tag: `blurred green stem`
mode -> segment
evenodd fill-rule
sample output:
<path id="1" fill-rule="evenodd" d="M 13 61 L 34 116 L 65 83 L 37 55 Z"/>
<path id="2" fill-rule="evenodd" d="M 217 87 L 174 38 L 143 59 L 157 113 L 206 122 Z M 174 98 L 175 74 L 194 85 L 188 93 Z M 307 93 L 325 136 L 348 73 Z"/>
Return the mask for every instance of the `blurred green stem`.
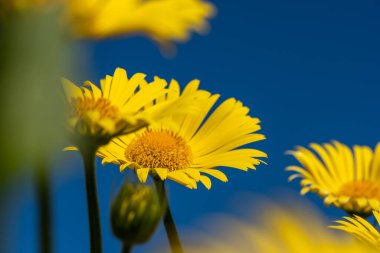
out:
<path id="1" fill-rule="evenodd" d="M 87 200 L 89 221 L 90 231 L 90 245 L 91 253 L 101 253 L 102 251 L 101 230 L 99 210 L 97 192 L 96 180 L 95 159 L 95 155 L 97 148 L 91 146 L 87 146 L 80 149 L 84 163 L 85 174 L 86 184 Z"/>
<path id="2" fill-rule="evenodd" d="M 158 194 L 159 194 L 161 202 L 166 208 L 163 219 L 166 232 L 168 238 L 172 253 L 183 253 L 183 249 L 181 244 L 177 230 L 169 207 L 167 195 L 164 182 L 160 179 L 156 177 L 155 176 L 154 180 Z"/>
<path id="3" fill-rule="evenodd" d="M 52 253 L 52 245 L 51 222 L 52 216 L 51 212 L 50 189 L 49 180 L 48 167 L 46 161 L 47 160 L 43 158 L 37 161 L 36 175 L 37 198 L 39 209 L 39 223 L 40 245 L 40 249 L 41 253 Z"/>
<path id="4" fill-rule="evenodd" d="M 131 249 L 132 251 L 132 246 L 131 245 L 123 244 L 122 253 L 131 253 L 132 252 Z"/>

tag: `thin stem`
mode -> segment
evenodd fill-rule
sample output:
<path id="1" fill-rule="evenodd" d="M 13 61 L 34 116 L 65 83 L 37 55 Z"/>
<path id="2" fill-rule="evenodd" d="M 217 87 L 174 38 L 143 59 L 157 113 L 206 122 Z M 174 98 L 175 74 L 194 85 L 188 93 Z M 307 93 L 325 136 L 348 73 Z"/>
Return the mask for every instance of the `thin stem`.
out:
<path id="1" fill-rule="evenodd" d="M 154 180 L 158 194 L 159 194 L 161 202 L 165 205 L 166 205 L 166 212 L 165 210 L 163 219 L 166 233 L 168 238 L 172 253 L 183 253 L 183 249 L 181 244 L 177 230 L 169 207 L 167 195 L 164 182 L 158 178 L 154 178 Z"/>
<path id="2" fill-rule="evenodd" d="M 123 244 L 122 252 L 120 253 L 131 253 L 132 252 L 131 249 L 132 251 L 132 246 L 131 245 Z"/>
<path id="3" fill-rule="evenodd" d="M 89 147 L 80 149 L 84 162 L 86 184 L 87 200 L 89 221 L 90 231 L 90 245 L 91 253 L 101 253 L 102 251 L 101 230 L 99 210 L 96 181 L 95 156 L 96 148 L 87 148 Z"/>
<path id="4" fill-rule="evenodd" d="M 50 195 L 50 190 L 48 170 L 47 164 L 45 159 L 41 159 L 37 162 L 36 175 L 36 188 L 37 196 L 39 221 L 40 247 L 40 253 L 52 253 L 52 244 L 51 223 L 52 217 Z"/>

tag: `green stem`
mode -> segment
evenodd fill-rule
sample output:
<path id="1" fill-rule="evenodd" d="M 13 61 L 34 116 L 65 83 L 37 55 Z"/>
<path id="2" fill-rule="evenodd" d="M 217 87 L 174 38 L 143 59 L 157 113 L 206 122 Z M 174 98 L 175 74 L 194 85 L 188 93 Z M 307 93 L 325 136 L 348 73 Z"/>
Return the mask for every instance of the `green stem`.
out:
<path id="1" fill-rule="evenodd" d="M 96 181 L 95 158 L 96 148 L 87 148 L 89 147 L 80 149 L 84 162 L 86 184 L 87 200 L 89 221 L 90 231 L 90 245 L 91 253 L 101 253 L 102 251 L 101 230 L 99 210 Z"/>
<path id="2" fill-rule="evenodd" d="M 50 192 L 49 178 L 47 165 L 45 159 L 40 159 L 37 164 L 36 173 L 36 186 L 38 207 L 39 217 L 40 251 L 42 253 L 52 253 L 51 219 L 52 215 L 51 209 Z"/>
<path id="3" fill-rule="evenodd" d="M 123 244 L 122 252 L 120 253 L 131 253 L 132 252 L 131 249 L 132 251 L 132 246 L 131 245 Z"/>
<path id="4" fill-rule="evenodd" d="M 166 205 L 166 212 L 165 210 L 163 219 L 166 233 L 168 238 L 172 253 L 183 253 L 183 250 L 179 237 L 170 208 L 169 207 L 167 195 L 164 182 L 158 178 L 154 178 L 154 180 L 158 194 L 159 194 L 162 205 Z"/>

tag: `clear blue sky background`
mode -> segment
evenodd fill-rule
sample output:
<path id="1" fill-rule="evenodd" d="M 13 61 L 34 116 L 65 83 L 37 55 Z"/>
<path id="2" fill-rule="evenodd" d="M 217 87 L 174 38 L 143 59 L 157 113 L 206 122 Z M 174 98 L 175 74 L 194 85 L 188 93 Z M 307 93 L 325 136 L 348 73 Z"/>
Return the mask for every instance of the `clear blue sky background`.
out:
<path id="1" fill-rule="evenodd" d="M 213 181 L 213 188 L 209 192 L 202 187 L 198 190 L 189 190 L 174 183 L 169 183 L 170 202 L 174 216 L 180 231 L 196 228 L 197 221 L 208 214 L 217 212 L 228 213 L 237 215 L 251 204 L 233 201 L 240 195 L 247 192 L 279 197 L 283 189 L 298 191 L 298 183 L 287 183 L 288 174 L 284 172 L 285 166 L 296 163 L 293 158 L 285 156 L 284 152 L 298 145 L 306 145 L 311 142 L 321 143 L 336 139 L 349 145 L 366 144 L 373 147 L 380 139 L 380 2 L 376 0 L 350 1 L 306 0 L 226 1 L 215 1 L 219 13 L 211 22 L 212 29 L 207 36 L 194 36 L 188 43 L 178 46 L 177 55 L 169 59 L 163 57 L 155 45 L 143 37 L 121 38 L 84 44 L 91 63 L 88 79 L 95 81 L 107 74 L 112 74 L 116 67 L 125 67 L 129 73 L 146 72 L 151 79 L 155 75 L 168 79 L 175 78 L 183 85 L 195 78 L 200 79 L 202 88 L 222 95 L 222 99 L 235 97 L 251 108 L 251 115 L 259 117 L 262 121 L 263 132 L 267 137 L 266 141 L 251 145 L 269 153 L 268 166 L 262 165 L 255 171 L 246 172 L 230 169 L 224 169 L 229 178 L 228 184 Z M 80 253 L 89 252 L 87 214 L 83 173 L 79 154 L 66 152 L 55 167 L 53 182 L 54 193 L 55 245 L 57 253 Z M 28 184 L 20 190 L 20 199 L 17 203 L 12 217 L 17 225 L 12 233 L 15 253 L 36 252 L 36 209 L 32 185 Z M 98 182 L 103 230 L 104 252 L 119 252 L 120 244 L 113 238 L 109 225 L 109 204 L 116 187 L 122 178 L 116 166 L 98 167 Z M 160 243 L 168 245 L 161 225 L 152 241 L 147 245 L 136 248 L 135 252 L 154 252 L 153 247 Z M 343 214 L 335 208 L 323 208 L 322 201 L 311 194 L 307 197 L 317 204 L 333 219 Z"/>

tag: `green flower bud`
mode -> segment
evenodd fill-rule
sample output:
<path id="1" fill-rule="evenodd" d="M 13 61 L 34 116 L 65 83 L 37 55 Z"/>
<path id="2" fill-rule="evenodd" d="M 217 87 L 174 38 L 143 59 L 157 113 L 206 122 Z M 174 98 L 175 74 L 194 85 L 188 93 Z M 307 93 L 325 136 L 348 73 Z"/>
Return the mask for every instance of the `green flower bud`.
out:
<path id="1" fill-rule="evenodd" d="M 128 245 L 130 246 L 147 242 L 153 234 L 161 219 L 165 209 L 159 199 L 157 192 L 150 186 L 142 184 L 135 184 L 125 183 L 121 188 L 117 196 L 112 204 L 111 215 L 111 222 L 113 233 L 122 241 L 124 245 Z"/>

